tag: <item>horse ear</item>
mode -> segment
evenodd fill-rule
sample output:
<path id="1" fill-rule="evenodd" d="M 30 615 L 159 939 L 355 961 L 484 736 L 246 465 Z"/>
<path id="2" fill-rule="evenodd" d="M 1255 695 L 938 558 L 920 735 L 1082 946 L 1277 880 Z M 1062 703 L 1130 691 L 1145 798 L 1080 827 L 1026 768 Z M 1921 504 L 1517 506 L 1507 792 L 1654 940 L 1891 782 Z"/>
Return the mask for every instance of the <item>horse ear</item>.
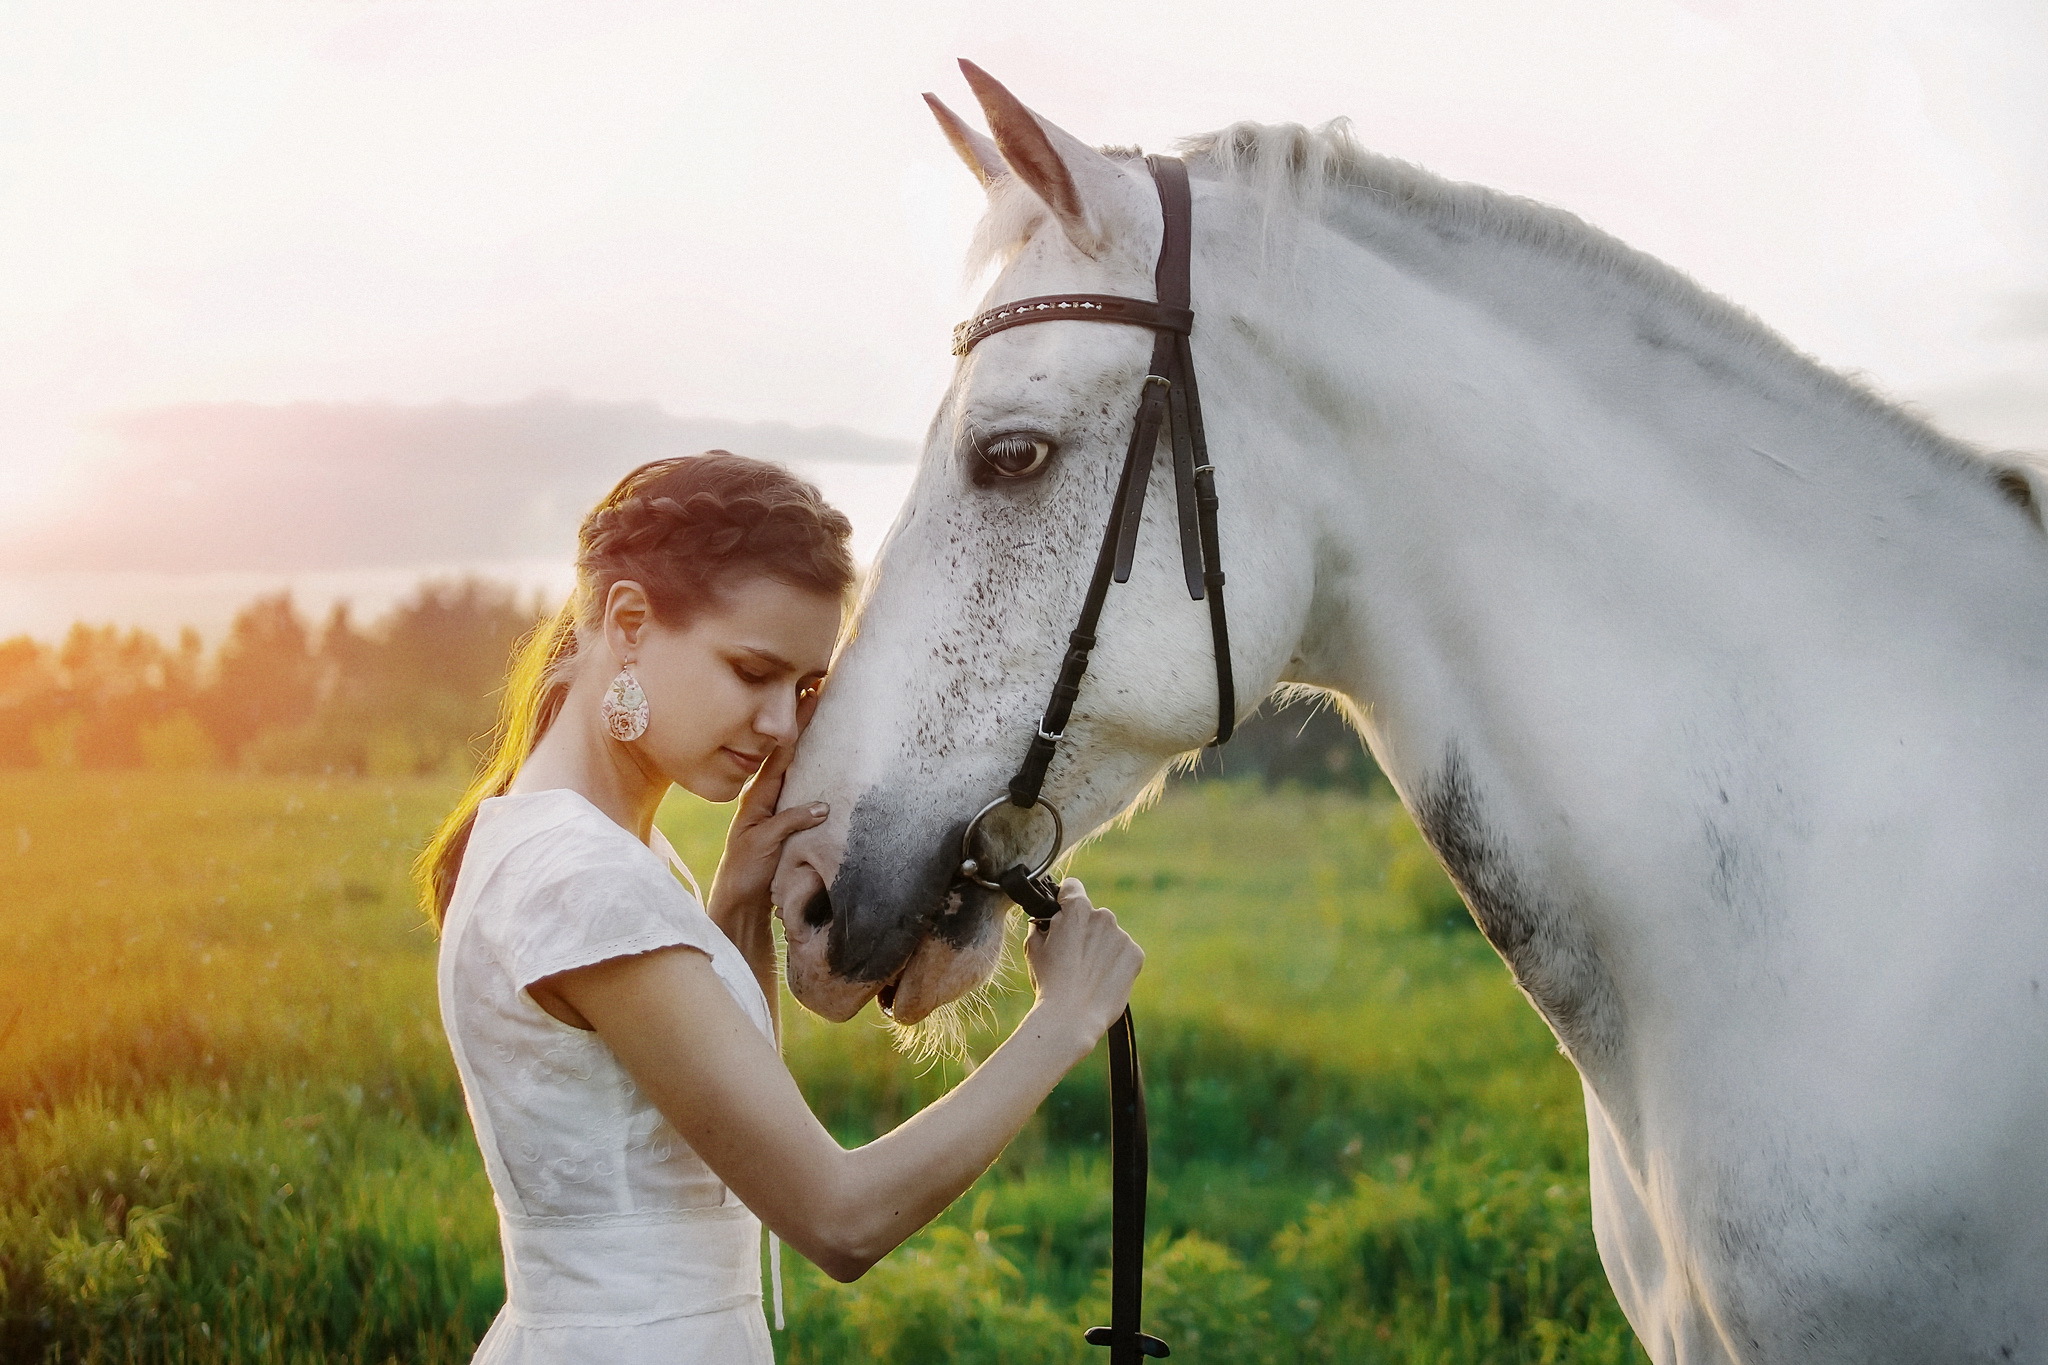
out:
<path id="1" fill-rule="evenodd" d="M 1105 243 L 1103 225 L 1089 206 L 1091 198 L 1098 204 L 1108 202 L 1124 188 L 1124 173 L 1106 156 L 1029 110 L 1007 89 L 974 64 L 962 58 L 959 65 L 983 109 L 1003 161 L 1030 187 L 1052 212 L 1073 244 L 1085 254 L 1095 255 Z"/>
<path id="2" fill-rule="evenodd" d="M 923 98 L 939 123 L 950 145 L 985 188 L 1008 172 L 996 143 L 972 128 L 932 93 L 926 92 Z"/>
<path id="3" fill-rule="evenodd" d="M 1995 481 L 2003 495 L 2028 515 L 2039 528 L 2048 529 L 2048 459 L 2020 452 L 1997 452 L 1992 459 L 2003 462 L 1996 468 Z"/>

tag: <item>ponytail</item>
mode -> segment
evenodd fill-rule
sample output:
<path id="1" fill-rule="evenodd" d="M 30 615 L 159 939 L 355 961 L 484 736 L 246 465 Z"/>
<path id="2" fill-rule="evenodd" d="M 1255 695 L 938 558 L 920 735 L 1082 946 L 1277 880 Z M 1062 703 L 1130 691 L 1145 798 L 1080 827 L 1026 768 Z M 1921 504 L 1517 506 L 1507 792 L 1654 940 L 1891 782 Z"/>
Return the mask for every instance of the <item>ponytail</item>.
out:
<path id="1" fill-rule="evenodd" d="M 485 799 L 503 795 L 533 748 L 559 714 L 566 695 L 577 644 L 577 611 L 573 598 L 552 617 L 539 623 L 522 641 L 509 672 L 493 733 L 491 755 L 413 864 L 423 908 L 437 928 L 442 924 L 480 804 Z"/>

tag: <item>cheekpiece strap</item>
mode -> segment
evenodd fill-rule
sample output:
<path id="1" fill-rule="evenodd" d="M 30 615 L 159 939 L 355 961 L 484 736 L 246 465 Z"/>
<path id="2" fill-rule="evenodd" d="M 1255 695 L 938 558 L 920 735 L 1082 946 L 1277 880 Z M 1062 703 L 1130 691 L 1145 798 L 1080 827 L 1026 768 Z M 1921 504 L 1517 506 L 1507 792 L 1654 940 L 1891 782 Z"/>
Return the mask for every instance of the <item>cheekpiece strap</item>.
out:
<path id="1" fill-rule="evenodd" d="M 965 357 L 980 340 L 998 332 L 1029 323 L 1060 320 L 1088 320 L 1140 326 L 1187 336 L 1193 328 L 1192 309 L 1127 297 L 1086 294 L 1039 296 L 1014 301 L 985 311 L 954 327 L 952 355 Z"/>

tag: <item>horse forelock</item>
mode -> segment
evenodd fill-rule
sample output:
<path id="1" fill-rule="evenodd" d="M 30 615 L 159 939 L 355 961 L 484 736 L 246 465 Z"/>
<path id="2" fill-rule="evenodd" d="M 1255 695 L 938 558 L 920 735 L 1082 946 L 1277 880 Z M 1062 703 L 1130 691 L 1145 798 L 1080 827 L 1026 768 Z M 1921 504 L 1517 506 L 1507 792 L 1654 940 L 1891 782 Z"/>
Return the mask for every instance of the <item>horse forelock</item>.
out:
<path id="1" fill-rule="evenodd" d="M 1054 222 L 1043 201 L 1014 175 L 1005 175 L 988 185 L 989 203 L 970 243 L 963 272 L 970 284 L 992 268 L 1006 264 L 1037 234 Z M 1137 146 L 1106 146 L 1096 149 L 1113 161 L 1134 165 L 1142 161 L 1144 154 Z"/>
<path id="2" fill-rule="evenodd" d="M 1051 217 L 1042 200 L 1012 174 L 996 180 L 989 185 L 989 203 L 970 243 L 963 271 L 970 283 L 991 268 L 1005 264 L 1034 235 L 1051 222 Z"/>

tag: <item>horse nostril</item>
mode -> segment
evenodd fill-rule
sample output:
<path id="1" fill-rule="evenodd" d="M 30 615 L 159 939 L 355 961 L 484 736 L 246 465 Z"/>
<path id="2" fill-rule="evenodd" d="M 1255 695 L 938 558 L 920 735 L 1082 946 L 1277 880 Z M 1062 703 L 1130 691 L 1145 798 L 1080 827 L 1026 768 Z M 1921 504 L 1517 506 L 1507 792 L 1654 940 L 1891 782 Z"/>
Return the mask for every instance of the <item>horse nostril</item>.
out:
<path id="1" fill-rule="evenodd" d="M 807 925 L 813 928 L 821 928 L 829 925 L 833 917 L 833 911 L 829 890 L 821 888 L 809 901 L 804 908 L 803 917 Z"/>

